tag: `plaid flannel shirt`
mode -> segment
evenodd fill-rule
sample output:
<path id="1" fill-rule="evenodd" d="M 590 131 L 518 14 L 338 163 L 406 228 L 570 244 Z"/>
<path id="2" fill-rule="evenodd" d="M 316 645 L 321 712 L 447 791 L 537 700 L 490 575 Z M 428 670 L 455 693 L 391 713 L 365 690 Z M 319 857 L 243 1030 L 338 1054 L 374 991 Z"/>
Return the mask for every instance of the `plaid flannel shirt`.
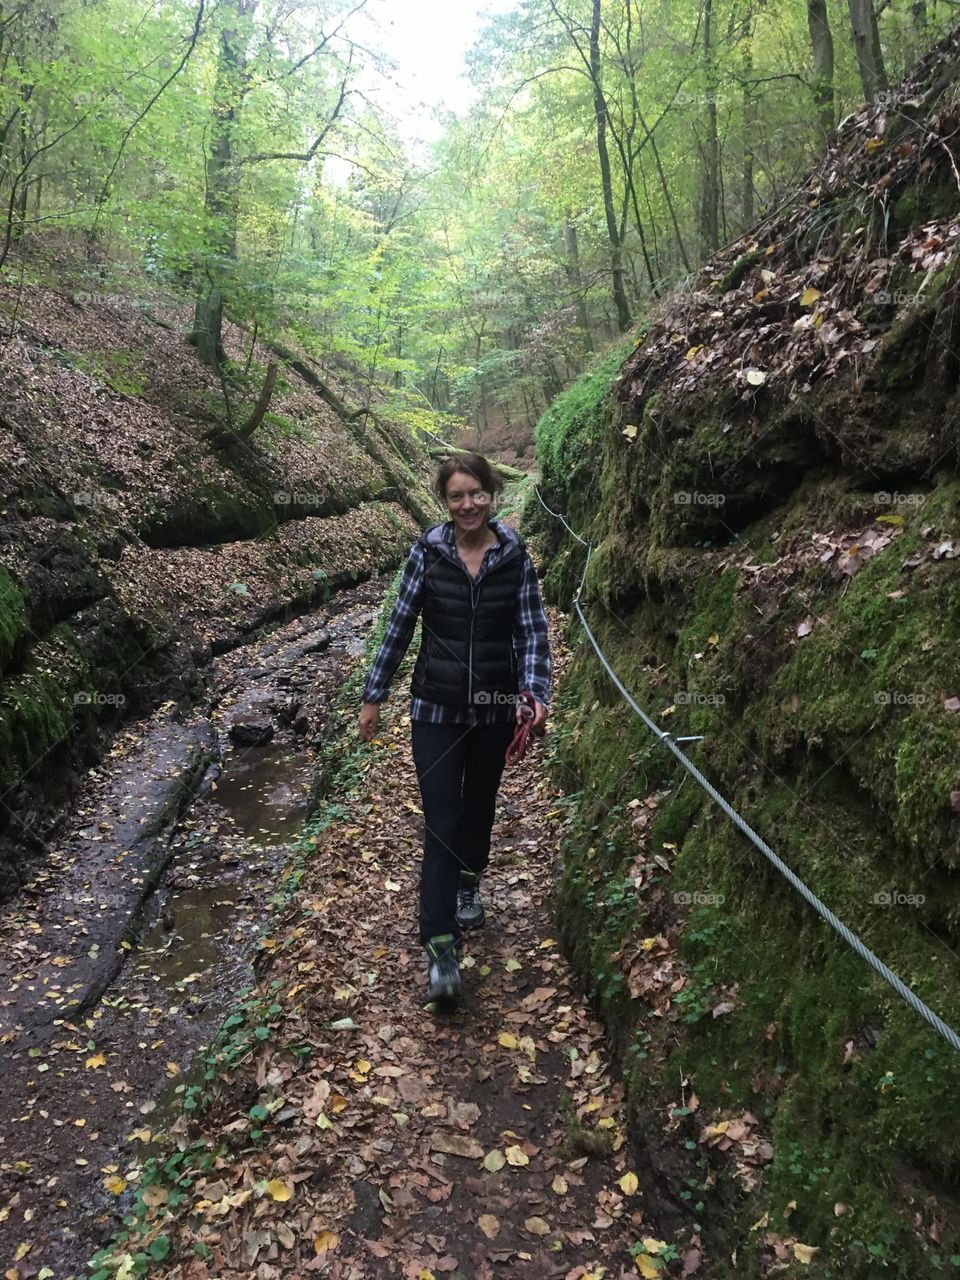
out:
<path id="1" fill-rule="evenodd" d="M 411 642 L 422 605 L 425 585 L 425 555 L 419 540 L 411 549 L 401 580 L 396 601 L 363 691 L 363 701 L 380 703 L 387 699 L 390 684 Z M 520 675 L 520 688 L 531 692 L 538 701 L 546 705 L 549 699 L 551 668 L 547 623 L 535 570 L 528 554 L 524 554 L 514 625 L 514 643 Z M 411 719 L 430 723 L 491 724 L 515 719 L 515 708 L 503 705 L 448 707 L 414 697 L 411 701 Z M 518 539 L 511 527 L 491 519 L 489 526 L 497 536 L 497 544 L 487 550 L 476 579 L 481 581 Z M 450 558 L 458 562 L 453 522 L 448 521 L 429 532 Z"/>

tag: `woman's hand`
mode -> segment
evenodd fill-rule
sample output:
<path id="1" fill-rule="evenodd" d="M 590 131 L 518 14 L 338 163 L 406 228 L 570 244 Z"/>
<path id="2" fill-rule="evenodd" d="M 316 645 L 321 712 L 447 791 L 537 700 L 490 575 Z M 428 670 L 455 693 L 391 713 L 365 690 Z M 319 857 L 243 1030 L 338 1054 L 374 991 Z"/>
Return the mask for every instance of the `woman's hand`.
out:
<path id="1" fill-rule="evenodd" d="M 366 742 L 371 742 L 377 732 L 380 704 L 373 702 L 365 702 L 361 710 L 358 723 L 359 736 Z"/>
<path id="2" fill-rule="evenodd" d="M 527 722 L 530 726 L 531 733 L 538 737 L 542 736 L 545 731 L 546 707 L 536 699 L 533 699 L 535 709 L 535 713 L 533 719 Z M 518 724 L 524 722 L 524 718 L 522 714 L 522 706 L 518 706 L 516 716 Z"/>

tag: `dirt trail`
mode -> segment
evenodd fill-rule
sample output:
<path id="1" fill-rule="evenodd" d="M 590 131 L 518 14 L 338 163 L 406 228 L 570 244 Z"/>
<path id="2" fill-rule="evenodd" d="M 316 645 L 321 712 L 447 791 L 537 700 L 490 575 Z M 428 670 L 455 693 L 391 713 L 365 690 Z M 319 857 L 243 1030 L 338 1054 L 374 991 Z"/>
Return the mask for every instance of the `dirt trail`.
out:
<path id="1" fill-rule="evenodd" d="M 611 1073 L 602 1033 L 551 935 L 547 901 L 557 852 L 560 810 L 540 775 L 537 751 L 505 779 L 486 893 L 488 927 L 470 938 L 464 966 L 465 996 L 460 1013 L 443 1017 L 424 1008 L 425 972 L 414 925 L 421 818 L 401 689 L 358 792 L 316 838 L 315 854 L 293 901 L 262 944 L 258 981 L 265 1003 L 237 1033 L 249 1048 L 224 1069 L 212 1107 L 200 1120 L 180 1120 L 181 1147 L 193 1145 L 190 1164 L 145 1188 L 146 1216 L 136 1248 L 162 1259 L 159 1273 L 172 1279 L 244 1275 L 266 1280 L 315 1272 L 341 1280 L 518 1277 L 620 1277 L 657 1274 L 678 1253 L 658 1240 L 645 1211 L 645 1171 L 626 1141 L 621 1086 Z M 694 1238 L 682 1258 L 692 1274 L 700 1263 Z"/>

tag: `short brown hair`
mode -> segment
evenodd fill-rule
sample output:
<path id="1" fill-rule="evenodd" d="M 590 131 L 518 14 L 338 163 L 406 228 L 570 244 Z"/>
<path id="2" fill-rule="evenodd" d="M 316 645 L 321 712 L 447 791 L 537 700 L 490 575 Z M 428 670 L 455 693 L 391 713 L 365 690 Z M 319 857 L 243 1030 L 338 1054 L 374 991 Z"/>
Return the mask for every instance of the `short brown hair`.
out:
<path id="1" fill-rule="evenodd" d="M 435 491 L 441 502 L 445 502 L 447 485 L 452 475 L 459 471 L 472 475 L 479 483 L 481 487 L 495 497 L 504 487 L 504 480 L 487 459 L 478 453 L 466 452 L 452 455 L 441 463 L 436 474 L 434 484 Z"/>

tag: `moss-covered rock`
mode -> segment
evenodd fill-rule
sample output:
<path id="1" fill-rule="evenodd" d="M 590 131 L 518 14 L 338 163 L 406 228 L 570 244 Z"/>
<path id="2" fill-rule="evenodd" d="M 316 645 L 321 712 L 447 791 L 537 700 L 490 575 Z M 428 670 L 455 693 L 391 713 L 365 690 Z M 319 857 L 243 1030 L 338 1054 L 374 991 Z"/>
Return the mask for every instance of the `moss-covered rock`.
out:
<path id="1" fill-rule="evenodd" d="M 540 432 L 544 493 L 594 545 L 584 584 L 584 605 L 598 641 L 623 682 L 656 722 L 678 735 L 704 735 L 687 752 L 707 777 L 814 892 L 952 1027 L 960 1028 L 960 824 L 956 798 L 960 790 L 960 484 L 956 472 L 960 405 L 944 352 L 956 309 L 957 275 L 950 264 L 894 322 L 865 375 L 826 378 L 805 393 L 773 383 L 745 400 L 721 374 L 684 394 L 610 370 L 570 400 Z M 663 1116 L 676 1106 L 678 1078 L 697 1093 L 700 1117 L 676 1116 L 685 1145 L 663 1171 L 666 1215 L 679 1232 L 704 1229 L 714 1276 L 765 1273 L 764 1223 L 817 1249 L 805 1276 L 945 1275 L 960 1252 L 960 1215 L 954 1202 L 960 1174 L 960 1124 L 944 1101 L 960 1087 L 960 1058 L 811 908 L 631 714 L 573 622 L 576 654 L 559 697 L 552 759 L 555 777 L 577 804 L 554 897 L 558 928 L 621 1053 L 636 1134 L 648 1150 L 663 1150 Z M 702 1123 L 747 1114 L 771 1144 L 773 1158 L 738 1181 L 731 1160 L 699 1142 Z M 583 549 L 556 525 L 544 545 L 562 548 L 546 579 L 549 597 L 567 605 L 583 569 Z M 630 967 L 647 946 L 672 967 L 669 993 L 637 983 Z M 588 438 L 592 452 L 589 490 L 573 464 Z M 716 1182 L 713 1196 L 690 1192 Z"/>

